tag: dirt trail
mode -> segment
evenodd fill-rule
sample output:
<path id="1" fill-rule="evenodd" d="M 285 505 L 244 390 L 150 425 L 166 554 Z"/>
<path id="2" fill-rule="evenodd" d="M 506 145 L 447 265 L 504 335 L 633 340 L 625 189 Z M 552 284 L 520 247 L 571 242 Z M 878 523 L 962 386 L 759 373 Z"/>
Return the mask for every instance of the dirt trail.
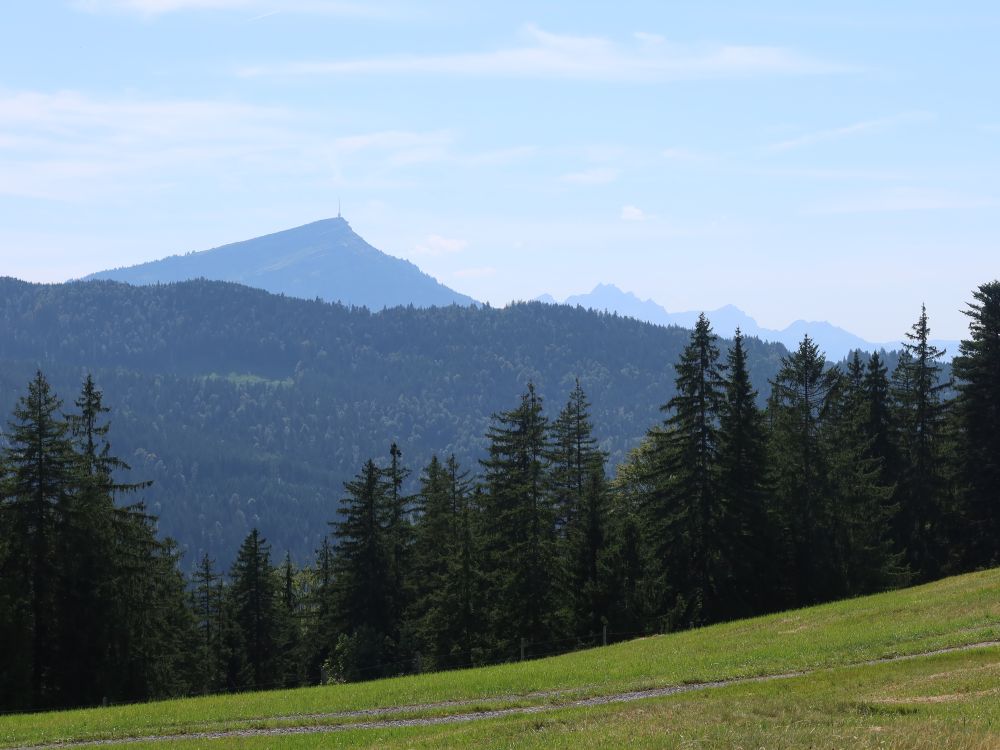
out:
<path id="1" fill-rule="evenodd" d="M 133 744 L 141 742 L 164 742 L 184 740 L 214 740 L 339 732 L 344 730 L 373 729 L 467 723 L 481 720 L 518 715 L 532 715 L 563 708 L 588 707 L 629 702 L 727 686 L 785 679 L 817 673 L 828 669 L 892 663 L 941 654 L 1000 646 L 1000 641 L 993 640 L 911 654 L 876 659 L 816 669 L 742 678 L 668 686 L 650 689 L 615 693 L 581 699 L 527 706 L 480 710 L 432 717 L 381 719 L 376 717 L 420 711 L 478 705 L 490 701 L 514 701 L 527 699 L 560 697 L 570 691 L 546 691 L 471 700 L 447 701 L 341 712 L 262 717 L 266 721 L 370 719 L 331 725 L 315 724 L 299 726 L 204 731 L 50 743 L 20 746 L 14 750 L 48 750 Z"/>

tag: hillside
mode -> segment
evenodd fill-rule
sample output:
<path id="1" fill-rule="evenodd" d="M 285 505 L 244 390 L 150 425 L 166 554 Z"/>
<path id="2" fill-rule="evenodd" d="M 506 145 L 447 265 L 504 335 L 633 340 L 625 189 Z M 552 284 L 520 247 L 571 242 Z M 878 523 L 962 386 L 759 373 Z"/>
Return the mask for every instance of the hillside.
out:
<path id="1" fill-rule="evenodd" d="M 378 310 L 387 307 L 412 304 L 419 307 L 474 304 L 474 300 L 443 285 L 410 262 L 388 255 L 373 247 L 353 231 L 346 220 L 337 217 L 208 250 L 180 255 L 125 268 L 103 271 L 88 276 L 86 280 L 114 280 L 136 285 L 161 284 L 201 278 L 234 282 L 302 299 L 319 299 Z"/>
<path id="2" fill-rule="evenodd" d="M 464 468 L 475 471 L 486 444 L 483 437 L 493 413 L 511 407 L 530 380 L 538 387 L 550 415 L 559 411 L 578 377 L 592 402 L 595 433 L 615 465 L 662 416 L 658 408 L 674 394 L 674 364 L 690 332 L 564 306 L 520 304 L 501 309 L 485 307 L 395 308 L 379 312 L 283 297 L 231 283 L 198 281 L 140 288 L 107 281 L 38 286 L 4 278 L 0 282 L 0 405 L 6 420 L 36 367 L 41 367 L 68 406 L 75 399 L 85 372 L 92 371 L 113 410 L 111 440 L 115 451 L 133 465 L 133 478 L 155 481 L 144 496 L 161 519 L 161 531 L 180 540 L 187 567 L 205 550 L 226 565 L 252 526 L 259 526 L 280 555 L 288 548 L 297 562 L 309 561 L 335 514 L 344 481 L 354 476 L 367 457 L 386 457 L 391 441 L 397 441 L 414 478 L 434 454 L 455 454 Z M 786 350 L 751 339 L 748 343 L 752 375 L 763 396 Z"/>
<path id="3" fill-rule="evenodd" d="M 662 636 L 649 637 L 546 659 L 358 684 L 186 699 L 139 705 L 0 718 L 0 745 L 7 747 L 105 739 L 113 743 L 144 738 L 143 747 L 271 747 L 363 746 L 398 747 L 610 747 L 843 747 L 982 748 L 997 747 L 1000 704 L 995 698 L 1000 674 L 1000 569 L 941 580 L 924 586 Z"/>

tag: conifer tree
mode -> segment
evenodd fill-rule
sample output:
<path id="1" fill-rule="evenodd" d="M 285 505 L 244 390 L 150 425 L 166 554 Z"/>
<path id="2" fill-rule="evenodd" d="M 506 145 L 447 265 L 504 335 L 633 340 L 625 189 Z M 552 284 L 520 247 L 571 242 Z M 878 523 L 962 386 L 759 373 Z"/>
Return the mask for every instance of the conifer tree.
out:
<path id="1" fill-rule="evenodd" d="M 223 576 L 215 571 L 215 562 L 205 552 L 192 576 L 192 607 L 200 640 L 200 647 L 199 651 L 203 677 L 201 687 L 201 692 L 212 692 L 225 686 L 225 671 L 223 609 L 224 593 Z"/>
<path id="2" fill-rule="evenodd" d="M 608 525 L 607 566 L 610 583 L 609 628 L 612 634 L 634 634 L 646 631 L 655 624 L 653 620 L 663 598 L 657 594 L 664 582 L 656 577 L 661 571 L 660 560 L 654 560 L 651 550 L 656 546 L 655 530 L 656 526 L 651 499 L 654 495 L 656 473 L 653 469 L 658 427 L 654 427 L 651 432 L 618 468 L 611 486 Z"/>
<path id="3" fill-rule="evenodd" d="M 394 595 L 393 551 L 387 531 L 392 520 L 392 511 L 382 470 L 371 460 L 367 460 L 357 478 L 345 484 L 346 494 L 340 508 L 341 520 L 333 523 L 336 548 L 334 579 L 336 588 L 334 608 L 340 623 L 333 667 L 343 679 L 352 680 L 377 677 L 395 672 L 395 644 L 391 638 L 394 625 L 392 618 Z"/>
<path id="4" fill-rule="evenodd" d="M 490 635 L 494 655 L 508 658 L 517 654 L 519 639 L 525 639 L 527 654 L 543 653 L 549 642 L 562 635 L 563 627 L 558 614 L 564 607 L 560 599 L 555 507 L 549 491 L 549 465 L 548 424 L 542 412 L 542 401 L 530 383 L 517 408 L 495 415 L 488 432 L 489 457 L 483 461 L 485 493 L 483 497 L 485 520 L 486 567 L 493 575 L 489 583 Z"/>
<path id="5" fill-rule="evenodd" d="M 856 355 L 849 365 L 847 377 L 841 379 L 829 400 L 829 409 L 820 434 L 828 469 L 827 488 L 829 503 L 828 519 L 831 557 L 825 565 L 834 572 L 839 588 L 831 591 L 829 596 L 854 595 L 882 590 L 905 583 L 908 577 L 901 554 L 895 552 L 890 526 L 897 508 L 891 501 L 893 488 L 882 483 L 882 462 L 873 456 L 865 427 L 868 421 L 868 400 L 864 387 L 864 372 Z"/>
<path id="6" fill-rule="evenodd" d="M 785 563 L 789 602 L 801 605 L 823 600 L 842 590 L 833 565 L 832 503 L 828 457 L 825 452 L 822 433 L 839 381 L 838 370 L 826 368 L 825 359 L 814 342 L 806 335 L 796 351 L 784 358 L 779 373 L 773 382 L 769 408 L 771 425 L 774 491 L 781 522 L 781 535 L 786 540 Z"/>
<path id="7" fill-rule="evenodd" d="M 54 670 L 58 646 L 59 622 L 58 582 L 61 572 L 59 564 L 70 564 L 58 556 L 60 535 L 64 533 L 73 499 L 81 477 L 78 460 L 74 452 L 67 422 L 60 415 L 61 402 L 52 391 L 44 375 L 39 370 L 28 386 L 28 394 L 19 400 L 9 432 L 10 445 L 7 452 L 8 476 L 0 512 L 3 516 L 7 539 L 6 558 L 3 562 L 4 579 L 12 588 L 10 596 L 24 612 L 16 618 L 17 643 L 24 644 L 25 658 L 20 660 L 23 707 L 39 708 L 55 704 L 57 699 Z"/>
<path id="8" fill-rule="evenodd" d="M 895 486 L 899 468 L 894 425 L 892 417 L 892 398 L 887 371 L 879 353 L 871 354 L 866 370 L 863 382 L 863 389 L 865 397 L 864 430 L 869 443 L 868 454 L 880 462 L 882 483 L 887 486 Z"/>
<path id="9" fill-rule="evenodd" d="M 234 620 L 242 634 L 249 671 L 250 685 L 255 688 L 275 687 L 281 676 L 281 668 L 279 651 L 281 626 L 279 593 L 270 559 L 270 546 L 254 527 L 241 546 L 231 572 L 230 594 Z"/>
<path id="10" fill-rule="evenodd" d="M 403 493 L 402 486 L 410 472 L 401 464 L 402 452 L 395 442 L 390 445 L 390 464 L 383 472 L 386 489 L 387 512 L 386 537 L 389 554 L 389 567 L 390 585 L 388 589 L 388 635 L 405 651 L 410 639 L 410 633 L 404 633 L 403 615 L 412 598 L 410 588 L 409 571 L 413 540 L 412 509 L 412 499 Z M 399 651 L 397 657 L 404 655 Z"/>
<path id="11" fill-rule="evenodd" d="M 655 469 L 657 473 L 654 498 L 656 531 L 658 537 L 657 555 L 662 562 L 664 581 L 670 597 L 669 627 L 684 627 L 710 621 L 715 617 L 721 579 L 727 575 L 716 541 L 722 514 L 717 454 L 718 448 L 718 421 L 724 400 L 724 384 L 716 338 L 706 317 L 701 314 L 677 365 L 676 395 L 661 409 L 669 414 L 663 431 L 656 434 Z"/>
<path id="12" fill-rule="evenodd" d="M 413 558 L 414 602 L 409 613 L 417 636 L 421 669 L 451 668 L 468 665 L 473 661 L 477 638 L 482 626 L 478 618 L 480 586 L 478 551 L 474 531 L 470 496 L 471 490 L 467 475 L 461 472 L 453 456 L 443 465 L 435 455 L 423 472 L 418 498 L 422 510 L 415 528 L 416 536 Z"/>
<path id="13" fill-rule="evenodd" d="M 727 356 L 727 373 L 725 381 L 725 399 L 719 416 L 718 455 L 721 506 L 724 510 L 716 537 L 722 563 L 719 587 L 719 602 L 716 610 L 719 617 L 730 618 L 768 610 L 776 606 L 777 590 L 775 575 L 773 519 L 768 518 L 769 499 L 767 439 L 763 415 L 757 406 L 757 393 L 751 384 L 742 334 L 738 328 Z"/>
<path id="14" fill-rule="evenodd" d="M 946 457 L 945 410 L 942 393 L 949 384 L 940 382 L 940 366 L 938 362 L 945 352 L 930 343 L 926 309 L 922 306 L 920 315 L 904 343 L 904 354 L 894 375 L 894 395 L 896 403 L 896 420 L 899 429 L 901 470 L 896 494 L 898 505 L 898 533 L 905 548 L 908 565 L 918 580 L 927 580 L 939 575 L 944 563 L 944 529 L 947 501 L 947 484 L 943 471 Z"/>
<path id="15" fill-rule="evenodd" d="M 601 632 L 602 624 L 607 618 L 607 578 L 602 569 L 607 537 L 607 490 L 604 469 L 605 455 L 597 447 L 585 394 L 578 379 L 569 399 L 552 426 L 550 479 L 557 518 L 557 526 L 563 550 L 560 568 L 570 595 L 572 628 L 578 636 L 590 639 Z"/>
<path id="16" fill-rule="evenodd" d="M 323 665 L 331 658 L 333 645 L 332 636 L 341 624 L 336 615 L 336 591 L 334 585 L 335 554 L 328 535 L 323 537 L 320 548 L 316 552 L 316 560 L 311 577 L 311 583 L 303 606 L 304 654 L 306 679 L 311 683 L 319 683 L 324 680 Z"/>
<path id="17" fill-rule="evenodd" d="M 970 319 L 969 338 L 961 341 L 960 354 L 953 363 L 953 371 L 958 380 L 959 396 L 957 402 L 958 421 L 961 437 L 961 466 L 964 482 L 962 497 L 962 520 L 965 531 L 960 542 L 964 548 L 963 563 L 970 568 L 1000 564 L 1000 281 L 992 281 L 981 285 L 973 294 L 974 300 L 964 312 Z"/>
<path id="18" fill-rule="evenodd" d="M 302 683 L 305 678 L 302 655 L 303 644 L 302 637 L 302 608 L 298 573 L 291 559 L 291 555 L 287 552 L 280 569 L 280 582 L 281 586 L 278 622 L 278 643 L 280 680 L 287 687 L 293 687 Z"/>

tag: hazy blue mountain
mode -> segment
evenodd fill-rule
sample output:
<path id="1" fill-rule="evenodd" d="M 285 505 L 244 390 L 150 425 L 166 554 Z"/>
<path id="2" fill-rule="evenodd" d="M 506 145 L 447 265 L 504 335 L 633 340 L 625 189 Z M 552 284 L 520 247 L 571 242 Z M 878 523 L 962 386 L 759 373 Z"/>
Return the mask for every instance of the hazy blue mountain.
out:
<path id="1" fill-rule="evenodd" d="M 829 360 L 836 361 L 843 359 L 853 350 L 876 351 L 883 349 L 890 351 L 900 349 L 904 335 L 902 331 L 899 340 L 889 342 L 873 343 L 828 322 L 797 320 L 781 330 L 764 328 L 745 312 L 731 304 L 717 309 L 704 311 L 717 334 L 727 338 L 732 336 L 738 326 L 744 335 L 758 337 L 764 340 L 781 343 L 788 349 L 795 349 L 806 333 L 816 342 Z M 611 284 L 599 284 L 589 293 L 569 296 L 563 304 L 601 311 L 612 312 L 656 324 L 693 328 L 701 311 L 670 312 L 651 299 L 642 300 L 632 293 L 626 292 Z M 957 353 L 958 341 L 934 340 L 934 344 L 947 350 L 947 360 Z M 543 295 L 538 301 L 557 302 L 549 295 Z"/>
<path id="2" fill-rule="evenodd" d="M 115 280 L 137 285 L 177 282 L 199 278 L 239 283 L 292 297 L 338 301 L 348 305 L 363 306 L 373 310 L 409 304 L 419 307 L 475 304 L 474 300 L 443 285 L 411 263 L 379 251 L 353 231 L 345 219 L 337 217 L 208 250 L 179 255 L 130 267 L 99 272 L 88 276 L 86 280 Z"/>

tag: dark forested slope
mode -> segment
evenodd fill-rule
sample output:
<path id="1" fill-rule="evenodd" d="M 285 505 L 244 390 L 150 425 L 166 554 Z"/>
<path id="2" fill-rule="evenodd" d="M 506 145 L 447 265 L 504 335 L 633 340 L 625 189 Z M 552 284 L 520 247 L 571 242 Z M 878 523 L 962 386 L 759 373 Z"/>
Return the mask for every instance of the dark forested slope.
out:
<path id="1" fill-rule="evenodd" d="M 231 283 L 200 281 L 142 287 L 104 281 L 45 286 L 0 278 L 0 408 L 8 415 L 36 367 L 41 367 L 68 405 L 74 400 L 85 373 L 92 372 L 113 411 L 112 444 L 133 466 L 133 478 L 155 480 L 144 496 L 161 519 L 161 531 L 179 539 L 189 565 L 204 550 L 226 563 L 252 526 L 258 526 L 279 551 L 288 548 L 299 561 L 310 557 L 335 513 L 343 481 L 355 475 L 365 458 L 385 456 L 392 440 L 401 446 L 405 463 L 417 471 L 435 454 L 455 454 L 464 467 L 476 470 L 491 414 L 514 404 L 528 381 L 534 381 L 551 415 L 561 408 L 578 377 L 592 403 L 596 434 L 616 464 L 662 416 L 658 408 L 673 395 L 676 360 L 690 332 L 576 308 L 529 303 L 498 309 L 486 307 L 394 308 L 378 312 L 279 296 Z M 755 384 L 765 391 L 785 352 L 781 346 L 748 341 Z"/>

